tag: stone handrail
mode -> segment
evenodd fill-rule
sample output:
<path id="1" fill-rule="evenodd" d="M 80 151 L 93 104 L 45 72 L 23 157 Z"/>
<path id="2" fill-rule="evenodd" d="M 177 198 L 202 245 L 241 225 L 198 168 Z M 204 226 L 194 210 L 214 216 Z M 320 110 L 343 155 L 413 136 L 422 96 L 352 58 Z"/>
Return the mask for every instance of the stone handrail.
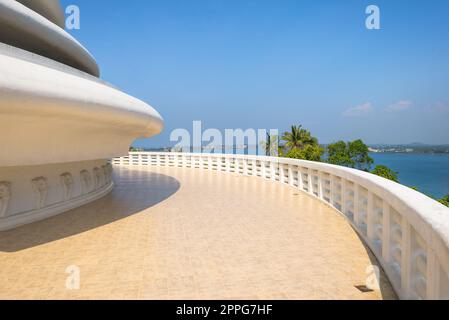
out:
<path id="1" fill-rule="evenodd" d="M 335 209 L 345 217 L 374 253 L 385 271 L 393 287 L 401 299 L 449 299 L 449 209 L 432 199 L 407 187 L 363 171 L 322 163 L 292 159 L 243 155 L 215 154 L 165 153 L 131 152 L 129 156 L 113 159 L 112 165 L 152 166 L 197 168 L 259 177 L 283 183 L 307 193 Z"/>

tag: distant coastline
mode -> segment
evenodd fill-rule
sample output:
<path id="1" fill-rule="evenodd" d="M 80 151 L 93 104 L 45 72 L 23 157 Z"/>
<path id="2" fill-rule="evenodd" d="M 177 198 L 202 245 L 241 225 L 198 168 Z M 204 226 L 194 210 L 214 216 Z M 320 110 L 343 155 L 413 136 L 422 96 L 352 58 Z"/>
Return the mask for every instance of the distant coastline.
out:
<path id="1" fill-rule="evenodd" d="M 397 145 L 370 145 L 369 148 L 370 152 L 375 153 L 404 153 L 411 154 L 409 153 L 422 154 L 449 154 L 449 145 L 431 145 L 421 144 L 415 143 L 417 144 Z"/>
<path id="2" fill-rule="evenodd" d="M 375 144 L 369 145 L 369 149 L 370 153 L 383 153 L 406 154 L 442 154 L 449 155 L 449 144 L 441 145 L 428 145 L 415 143 L 417 144 Z M 215 151 L 224 150 L 225 153 L 235 153 L 236 151 L 239 153 L 252 154 L 257 150 L 257 146 L 246 146 L 232 147 L 216 147 Z M 176 151 L 171 147 L 145 148 L 139 147 L 133 147 L 132 151 L 161 152 L 171 152 Z M 213 151 L 213 148 L 202 147 L 202 152 L 209 152 Z M 188 152 L 200 152 L 200 150 L 191 150 Z M 328 145 L 323 145 L 321 146 L 325 147 Z M 185 152 L 189 150 L 182 150 Z"/>
<path id="3" fill-rule="evenodd" d="M 373 144 L 369 145 L 369 149 L 370 153 L 383 153 L 406 154 L 449 154 L 449 144 L 441 145 L 430 145 L 418 143 L 411 144 Z M 215 151 L 224 150 L 225 153 L 233 153 L 235 150 L 239 153 L 252 154 L 257 150 L 257 146 L 246 146 L 232 147 L 216 147 Z M 171 147 L 154 147 L 150 148 L 142 147 L 133 147 L 132 151 L 159 152 L 171 152 L 176 151 Z M 213 151 L 213 148 L 202 147 L 202 152 L 209 152 Z M 325 143 L 323 147 L 328 146 Z M 193 153 L 193 150 L 188 151 Z M 183 149 L 184 152 L 187 151 Z"/>

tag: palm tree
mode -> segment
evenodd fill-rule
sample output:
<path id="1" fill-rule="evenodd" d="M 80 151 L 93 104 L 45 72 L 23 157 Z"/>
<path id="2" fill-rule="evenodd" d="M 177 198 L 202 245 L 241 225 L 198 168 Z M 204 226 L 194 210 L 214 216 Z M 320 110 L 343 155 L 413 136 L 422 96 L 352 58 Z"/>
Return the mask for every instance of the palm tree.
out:
<path id="1" fill-rule="evenodd" d="M 319 146 L 317 138 L 313 137 L 310 132 L 310 131 L 303 129 L 301 125 L 297 126 L 291 126 L 291 132 L 285 132 L 283 136 L 282 135 L 282 140 L 286 142 L 285 145 L 285 149 L 282 155 L 289 158 L 294 158 L 315 161 L 321 161 L 321 157 L 323 153 L 323 149 Z"/>
<path id="2" fill-rule="evenodd" d="M 314 146 L 318 145 L 318 139 L 312 136 L 311 135 L 310 131 L 303 129 L 301 125 L 297 126 L 291 126 L 291 132 L 285 132 L 282 138 L 282 140 L 286 142 L 285 146 L 291 150 L 297 149 L 298 150 L 302 150 L 305 146 L 310 145 Z"/>
<path id="3" fill-rule="evenodd" d="M 269 156 L 276 156 L 278 152 L 279 142 L 279 137 L 276 135 L 272 135 L 269 133 L 267 133 L 266 140 L 261 143 L 261 145 L 264 150 L 266 155 Z"/>
<path id="4" fill-rule="evenodd" d="M 301 129 L 300 132 L 300 141 L 302 142 L 302 146 L 311 145 L 315 146 L 318 145 L 318 139 L 312 136 L 311 135 L 310 131 L 303 129 Z"/>
<path id="5" fill-rule="evenodd" d="M 282 140 L 286 142 L 285 146 L 290 149 L 301 149 L 303 145 L 302 137 L 300 136 L 304 135 L 302 133 L 303 130 L 301 125 L 299 126 L 293 125 L 291 128 L 291 132 L 285 132 L 282 138 Z"/>

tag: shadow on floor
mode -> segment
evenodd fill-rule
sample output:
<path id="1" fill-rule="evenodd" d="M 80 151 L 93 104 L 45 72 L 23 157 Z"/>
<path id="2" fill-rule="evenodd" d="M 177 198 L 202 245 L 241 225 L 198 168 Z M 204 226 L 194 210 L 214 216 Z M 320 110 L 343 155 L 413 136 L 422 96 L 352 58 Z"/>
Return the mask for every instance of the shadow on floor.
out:
<path id="1" fill-rule="evenodd" d="M 0 252 L 16 252 L 62 239 L 95 229 L 125 218 L 157 205 L 170 197 L 180 189 L 180 182 L 171 176 L 140 170 L 123 168 L 114 173 L 115 187 L 111 193 L 99 200 L 81 207 L 56 216 L 11 230 L 0 233 Z"/>

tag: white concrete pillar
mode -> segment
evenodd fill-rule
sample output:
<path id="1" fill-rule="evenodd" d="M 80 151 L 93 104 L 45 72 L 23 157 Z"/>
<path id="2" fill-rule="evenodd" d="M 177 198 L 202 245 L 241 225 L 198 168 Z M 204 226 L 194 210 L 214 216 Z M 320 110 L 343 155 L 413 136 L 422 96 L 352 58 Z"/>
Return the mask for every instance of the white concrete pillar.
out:
<path id="1" fill-rule="evenodd" d="M 435 254 L 432 249 L 427 249 L 427 272 L 426 276 L 427 280 L 427 300 L 435 300 L 440 299 L 440 290 L 439 286 L 440 282 L 440 273 L 441 271 Z"/>
<path id="2" fill-rule="evenodd" d="M 288 165 L 288 183 L 290 186 L 294 186 L 294 170 L 292 166 L 293 165 Z M 297 168 L 296 166 L 295 168 Z"/>
<path id="3" fill-rule="evenodd" d="M 384 200 L 383 201 L 383 206 L 382 210 L 383 216 L 382 222 L 383 228 L 382 249 L 382 255 L 383 259 L 386 263 L 390 263 L 390 249 L 391 241 L 390 237 L 391 233 L 391 227 L 390 229 L 391 224 L 391 220 L 390 216 L 391 208 L 389 204 Z"/>
<path id="4" fill-rule="evenodd" d="M 265 161 L 261 161 L 261 177 L 265 179 L 267 177 L 266 172 L 266 163 Z"/>
<path id="5" fill-rule="evenodd" d="M 281 163 L 279 166 L 279 182 L 283 184 L 284 182 L 285 184 L 285 171 L 284 173 L 285 169 L 284 167 Z"/>
<path id="6" fill-rule="evenodd" d="M 180 166 L 182 167 L 186 167 L 187 165 L 187 159 L 185 154 L 183 153 L 181 156 Z"/>
<path id="7" fill-rule="evenodd" d="M 335 208 L 335 203 L 336 187 L 336 183 L 335 178 L 331 173 L 329 177 L 330 181 L 330 205 Z"/>
<path id="8" fill-rule="evenodd" d="M 324 185 L 323 178 L 324 174 L 320 171 L 319 170 L 317 174 L 318 180 L 318 197 L 322 200 L 324 200 Z"/>
<path id="9" fill-rule="evenodd" d="M 270 161 L 270 170 L 271 180 L 275 181 L 276 179 L 275 165 L 274 162 Z"/>
<path id="10" fill-rule="evenodd" d="M 367 193 L 367 210 L 366 214 L 367 232 L 367 236 L 370 241 L 374 241 L 374 231 L 375 233 L 374 224 L 374 194 L 368 190 Z"/>
<path id="11" fill-rule="evenodd" d="M 302 168 L 300 167 L 298 167 L 297 175 L 298 177 L 298 187 L 302 192 L 304 189 L 303 176 L 302 172 Z"/>
<path id="12" fill-rule="evenodd" d="M 359 196 L 359 187 L 354 181 L 353 186 L 353 194 L 354 192 L 353 201 L 353 206 L 354 222 L 357 227 L 360 225 L 359 212 L 360 211 L 359 204 L 360 197 Z"/>
<path id="13" fill-rule="evenodd" d="M 347 190 L 346 181 L 342 176 L 341 179 L 341 212 L 346 215 L 347 215 L 348 208 L 347 207 Z"/>
<path id="14" fill-rule="evenodd" d="M 308 171 L 308 190 L 309 188 L 308 192 L 311 194 L 313 194 L 313 170 L 309 168 L 308 167 L 307 173 Z"/>
<path id="15" fill-rule="evenodd" d="M 208 170 L 211 171 L 213 170 L 213 158 L 210 156 L 207 157 L 208 166 Z"/>
<path id="16" fill-rule="evenodd" d="M 254 176 L 258 176 L 257 161 L 258 160 L 254 159 L 252 161 L 252 175 Z"/>
<path id="17" fill-rule="evenodd" d="M 402 256 L 401 267 L 401 293 L 403 299 L 409 299 L 411 294 L 411 250 L 411 226 L 402 215 L 401 219 L 402 219 L 401 227 L 402 231 L 402 235 L 401 252 Z"/>

